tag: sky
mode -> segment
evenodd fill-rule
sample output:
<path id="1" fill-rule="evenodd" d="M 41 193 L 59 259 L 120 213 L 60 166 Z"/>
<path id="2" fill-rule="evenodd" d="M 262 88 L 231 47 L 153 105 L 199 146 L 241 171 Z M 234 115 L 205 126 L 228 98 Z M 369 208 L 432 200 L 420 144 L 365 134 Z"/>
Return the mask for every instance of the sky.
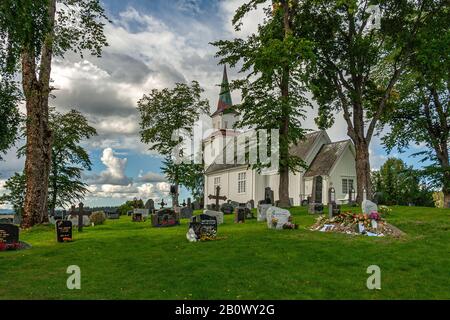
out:
<path id="1" fill-rule="evenodd" d="M 170 187 L 160 170 L 162 158 L 139 140 L 139 116 L 136 106 L 139 99 L 153 89 L 171 88 L 176 83 L 197 80 L 205 90 L 204 97 L 209 99 L 212 112 L 216 108 L 223 68 L 215 57 L 216 49 L 209 43 L 216 40 L 244 37 L 255 31 L 258 23 L 263 17 L 262 9 L 245 17 L 242 31 L 236 32 L 230 23 L 234 12 L 243 0 L 102 0 L 103 4 L 112 23 L 106 25 L 105 32 L 109 45 L 104 49 L 101 59 L 86 55 L 82 60 L 77 54 L 69 53 L 62 59 L 54 59 L 52 74 L 53 85 L 58 89 L 54 92 L 55 98 L 49 103 L 60 112 L 76 109 L 83 113 L 98 132 L 97 136 L 83 143 L 90 155 L 93 165 L 92 171 L 85 172 L 83 177 L 90 191 L 84 202 L 89 206 L 116 206 L 135 197 L 139 198 L 170 201 L 168 193 Z M 0 164 L 0 194 L 5 193 L 4 182 L 12 175 L 23 170 L 24 160 L 16 157 L 17 148 L 12 148 Z M 370 151 L 372 169 L 378 169 L 388 157 L 381 144 L 378 136 L 372 140 Z M 327 131 L 333 141 L 348 139 L 346 128 L 342 115 L 337 115 L 335 125 Z M 402 158 L 410 165 L 417 165 L 417 160 L 407 156 L 421 146 L 413 146 L 408 154 L 390 154 Z M 315 109 L 310 109 L 304 124 L 306 128 L 317 129 L 314 123 Z M 228 75 L 230 80 L 244 77 L 234 69 L 228 69 Z M 183 189 L 180 196 L 181 202 L 190 195 Z M 232 92 L 233 101 L 240 101 L 239 93 Z"/>

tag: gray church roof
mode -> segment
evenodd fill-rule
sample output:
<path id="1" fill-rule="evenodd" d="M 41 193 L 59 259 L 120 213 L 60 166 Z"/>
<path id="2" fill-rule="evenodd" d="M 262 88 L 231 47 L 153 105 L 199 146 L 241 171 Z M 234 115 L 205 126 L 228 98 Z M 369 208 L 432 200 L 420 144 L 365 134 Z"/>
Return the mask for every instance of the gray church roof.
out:
<path id="1" fill-rule="evenodd" d="M 329 175 L 331 170 L 336 162 L 344 151 L 350 142 L 350 140 L 346 140 L 344 141 L 336 142 L 323 145 L 314 159 L 306 172 L 305 171 L 304 177 L 312 177 L 322 175 Z"/>
<path id="2" fill-rule="evenodd" d="M 316 140 L 320 135 L 324 131 L 315 131 L 305 135 L 305 139 L 298 142 L 297 144 L 290 147 L 290 154 L 295 155 L 299 157 L 304 160 L 313 146 Z M 232 169 L 240 167 L 245 167 L 248 165 L 242 164 L 218 164 L 214 162 L 206 169 L 205 174 L 210 174 L 216 172 Z M 225 153 L 225 146 L 223 151 L 217 158 L 223 158 Z"/>

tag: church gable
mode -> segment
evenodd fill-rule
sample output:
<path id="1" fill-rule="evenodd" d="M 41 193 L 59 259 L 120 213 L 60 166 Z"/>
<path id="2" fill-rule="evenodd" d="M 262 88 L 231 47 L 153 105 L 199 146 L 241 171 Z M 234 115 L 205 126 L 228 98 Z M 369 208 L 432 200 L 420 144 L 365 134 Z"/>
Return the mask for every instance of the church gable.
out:
<path id="1" fill-rule="evenodd" d="M 346 140 L 344 141 L 336 142 L 323 145 L 306 172 L 305 171 L 304 177 L 325 176 L 329 175 L 337 162 L 340 158 L 343 153 L 347 150 L 351 140 Z"/>

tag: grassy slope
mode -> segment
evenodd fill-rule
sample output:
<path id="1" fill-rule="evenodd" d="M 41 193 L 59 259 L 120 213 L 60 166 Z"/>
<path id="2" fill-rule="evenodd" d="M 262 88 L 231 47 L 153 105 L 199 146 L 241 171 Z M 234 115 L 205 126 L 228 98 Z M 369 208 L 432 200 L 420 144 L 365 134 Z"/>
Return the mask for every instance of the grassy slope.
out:
<path id="1" fill-rule="evenodd" d="M 190 243 L 186 240 L 187 220 L 183 221 L 181 226 L 170 228 L 151 228 L 149 223 L 132 223 L 128 216 L 101 226 L 86 228 L 82 234 L 74 233 L 75 242 L 63 244 L 56 243 L 54 229 L 42 226 L 21 234 L 21 239 L 33 245 L 31 250 L 0 253 L 0 299 L 398 299 L 429 298 L 450 299 L 450 210 L 442 209 L 396 207 L 389 221 L 408 234 L 403 240 L 314 232 L 307 229 L 315 219 L 306 213 L 304 208 L 296 208 L 292 210 L 301 226 L 299 230 L 268 230 L 264 222 L 248 221 L 243 225 L 233 224 L 231 216 L 226 216 L 226 224 L 219 226 L 219 236 L 227 239 L 210 242 Z M 376 291 L 366 289 L 367 267 L 373 264 L 380 265 L 382 273 L 382 290 Z M 82 289 L 71 291 L 66 288 L 66 268 L 70 265 L 80 265 L 82 274 Z"/>

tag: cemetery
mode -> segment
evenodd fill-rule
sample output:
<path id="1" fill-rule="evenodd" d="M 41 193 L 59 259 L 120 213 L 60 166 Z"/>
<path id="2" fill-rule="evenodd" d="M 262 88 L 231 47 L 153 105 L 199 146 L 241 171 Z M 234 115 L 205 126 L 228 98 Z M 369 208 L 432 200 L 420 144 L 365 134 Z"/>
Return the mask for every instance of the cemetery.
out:
<path id="1" fill-rule="evenodd" d="M 450 299 L 450 97 L 448 0 L 416 1 L 332 1 L 258 0 L 216 1 L 179 0 L 129 1 L 93 0 L 8 1 L 0 3 L 0 274 L 0 300 L 223 300 Z M 67 279 L 71 269 L 75 271 L 73 285 Z M 371 285 L 367 274 L 376 270 Z M 348 308 L 336 312 L 357 314 Z M 190 314 L 183 304 L 180 313 Z"/>
<path id="2" fill-rule="evenodd" d="M 68 220 L 20 231 L 20 240 L 32 246 L 27 250 L 0 252 L 0 298 L 26 299 L 221 299 L 331 299 L 448 298 L 448 274 L 449 256 L 442 253 L 448 249 L 450 221 L 448 209 L 416 207 L 389 207 L 390 214 L 382 213 L 378 225 L 385 237 L 361 237 L 353 220 L 363 223 L 367 232 L 372 232 L 371 223 L 359 207 L 343 205 L 340 214 L 330 219 L 327 214 L 309 214 L 308 206 L 294 207 L 287 210 L 260 203 L 256 208 L 251 210 L 257 218 L 236 224 L 236 214 L 222 214 L 223 222 L 219 224 L 216 216 L 207 210 L 194 210 L 192 218 L 181 218 L 169 228 L 162 228 L 164 219 L 176 221 L 177 216 L 171 208 L 158 209 L 146 222 L 136 223 L 128 216 L 122 216 L 118 219 L 107 219 L 104 224 L 93 227 L 84 227 L 81 231 Z M 383 290 L 370 291 L 365 288 L 365 268 L 375 262 L 385 269 Z M 83 290 L 76 292 L 65 289 L 66 269 L 71 264 L 80 265 L 84 274 Z M 319 232 L 318 226 L 334 224 L 336 229 L 331 232 Z M 284 270 L 273 273 L 268 278 L 266 269 Z M 178 277 L 167 277 L 159 270 L 165 270 Z M 2 243 L 11 243 L 1 230 Z M 123 277 L 130 273 L 140 273 L 138 278 Z M 208 278 L 196 276 L 206 270 Z M 397 226 L 391 233 L 390 225 Z M 43 268 L 51 272 L 39 272 Z"/>

